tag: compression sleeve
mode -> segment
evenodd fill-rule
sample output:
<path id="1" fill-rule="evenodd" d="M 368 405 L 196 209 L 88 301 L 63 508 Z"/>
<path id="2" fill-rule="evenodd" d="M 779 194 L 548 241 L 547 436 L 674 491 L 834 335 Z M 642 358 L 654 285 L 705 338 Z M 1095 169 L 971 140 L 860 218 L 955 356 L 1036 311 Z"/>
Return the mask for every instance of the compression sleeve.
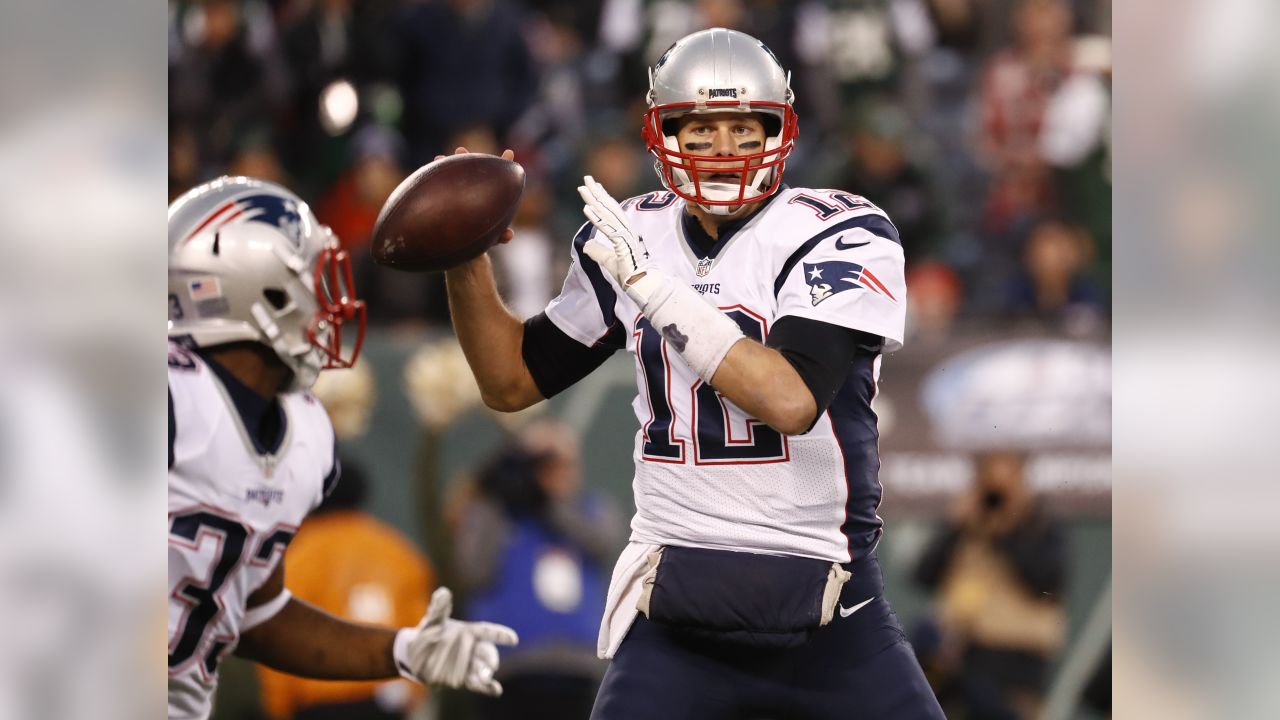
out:
<path id="1" fill-rule="evenodd" d="M 885 341 L 880 336 L 816 320 L 794 316 L 785 316 L 776 321 L 768 336 L 767 345 L 779 351 L 795 369 L 811 392 L 817 406 L 814 422 L 824 413 L 848 378 L 851 364 L 859 353 L 879 353 Z"/>
<path id="2" fill-rule="evenodd" d="M 607 360 L 623 343 L 620 325 L 616 324 L 611 327 L 604 337 L 593 346 L 586 346 L 563 332 L 544 312 L 525 321 L 521 353 L 536 386 L 544 398 L 550 398 L 587 376 Z"/>

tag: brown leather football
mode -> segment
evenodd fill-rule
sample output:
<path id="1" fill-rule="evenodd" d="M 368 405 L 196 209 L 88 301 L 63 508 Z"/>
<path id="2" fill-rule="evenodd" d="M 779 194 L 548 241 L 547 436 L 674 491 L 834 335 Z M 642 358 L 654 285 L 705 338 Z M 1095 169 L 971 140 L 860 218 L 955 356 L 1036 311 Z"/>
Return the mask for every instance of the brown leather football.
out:
<path id="1" fill-rule="evenodd" d="M 387 199 L 374 226 L 371 251 L 375 262 L 392 268 L 411 271 L 443 271 L 476 257 L 498 242 L 514 218 L 525 185 L 525 172 L 519 164 L 496 156 L 468 153 L 445 157 L 421 167 L 401 183 Z"/>

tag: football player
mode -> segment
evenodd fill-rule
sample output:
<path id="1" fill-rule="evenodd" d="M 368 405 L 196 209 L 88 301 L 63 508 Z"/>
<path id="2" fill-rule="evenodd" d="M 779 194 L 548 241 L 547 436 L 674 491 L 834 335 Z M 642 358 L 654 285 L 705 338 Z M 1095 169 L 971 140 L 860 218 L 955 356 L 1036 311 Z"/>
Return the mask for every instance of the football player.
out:
<path id="1" fill-rule="evenodd" d="M 322 369 L 350 367 L 360 352 L 366 308 L 354 295 L 349 258 L 296 195 L 272 183 L 241 177 L 224 177 L 189 191 L 169 207 L 168 516 L 168 717 L 209 718 L 219 662 L 230 651 L 291 674 L 323 679 L 377 679 L 402 677 L 497 695 L 502 687 L 492 678 L 498 662 L 497 644 L 515 644 L 516 634 L 505 626 L 452 620 L 449 589 L 436 589 L 422 623 L 410 628 L 374 627 L 345 622 L 291 596 L 284 583 L 282 556 L 302 520 L 332 490 L 339 476 L 333 429 L 322 405 L 307 391 Z M 353 342 L 344 350 L 344 335 Z"/>
<path id="2" fill-rule="evenodd" d="M 906 298 L 903 247 L 893 222 L 868 199 L 841 190 L 792 188 L 783 183 L 784 166 L 799 134 L 788 75 L 764 44 L 743 33 L 718 28 L 690 34 L 673 45 L 652 69 L 642 134 L 664 189 L 617 202 L 589 176 L 579 189 L 588 221 L 573 239 L 571 268 L 561 293 L 542 313 L 521 324 L 503 307 L 484 257 L 447 272 L 452 321 L 488 405 L 511 412 L 555 395 L 594 370 L 617 350 L 626 349 L 636 360 L 635 514 L 629 544 L 616 563 L 600 633 L 598 653 L 611 660 L 592 718 L 941 718 L 941 711 L 886 600 L 875 550 L 881 534 L 877 416 L 872 409 L 883 354 L 902 347 Z"/>

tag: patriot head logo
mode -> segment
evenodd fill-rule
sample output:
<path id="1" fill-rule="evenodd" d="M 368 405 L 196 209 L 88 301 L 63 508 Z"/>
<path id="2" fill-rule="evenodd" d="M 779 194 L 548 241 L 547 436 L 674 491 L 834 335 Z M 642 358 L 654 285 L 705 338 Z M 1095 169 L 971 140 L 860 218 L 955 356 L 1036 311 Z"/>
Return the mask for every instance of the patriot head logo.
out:
<path id="1" fill-rule="evenodd" d="M 206 220 L 199 225 L 186 237 L 187 241 L 202 231 L 207 229 L 216 231 L 235 222 L 260 222 L 277 227 L 289 240 L 295 249 L 301 249 L 304 231 L 303 221 L 297 202 L 271 194 L 255 194 L 238 197 L 228 201 L 214 210 Z"/>
<path id="2" fill-rule="evenodd" d="M 812 304 L 815 306 L 837 293 L 852 289 L 865 289 L 888 298 L 897 303 L 896 298 L 881 281 L 872 274 L 870 270 L 857 263 L 842 261 L 828 261 L 817 263 L 802 263 L 806 282 L 810 288 Z"/>
<path id="3" fill-rule="evenodd" d="M 261 194 L 240 198 L 238 202 L 243 209 L 245 218 L 250 221 L 266 223 L 278 227 L 283 234 L 290 239 L 295 248 L 301 248 L 303 230 L 301 216 L 296 202 L 275 195 Z"/>

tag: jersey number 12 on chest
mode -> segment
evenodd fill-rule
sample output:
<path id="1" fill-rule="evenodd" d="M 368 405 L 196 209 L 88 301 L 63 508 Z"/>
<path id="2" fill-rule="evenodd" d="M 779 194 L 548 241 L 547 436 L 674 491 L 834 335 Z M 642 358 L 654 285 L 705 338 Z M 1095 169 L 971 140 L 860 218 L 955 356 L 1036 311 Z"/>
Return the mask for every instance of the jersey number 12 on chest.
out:
<path id="1" fill-rule="evenodd" d="M 696 377 L 691 385 L 685 385 L 691 373 L 673 373 L 672 362 L 683 362 L 677 357 L 672 359 L 665 340 L 646 318 L 640 316 L 635 323 L 636 351 L 644 378 L 644 388 L 653 416 L 644 426 L 642 457 L 648 462 L 686 463 L 685 441 L 676 436 L 676 423 L 687 421 L 693 441 L 692 458 L 695 465 L 722 465 L 785 462 L 789 460 L 789 450 L 786 437 L 761 421 L 747 417 L 712 387 Z M 739 306 L 722 310 L 740 326 L 746 336 L 763 342 L 767 333 L 763 317 Z M 672 395 L 676 392 L 689 392 L 691 418 L 677 418 Z M 745 427 L 745 437 L 735 437 L 734 427 Z"/>

